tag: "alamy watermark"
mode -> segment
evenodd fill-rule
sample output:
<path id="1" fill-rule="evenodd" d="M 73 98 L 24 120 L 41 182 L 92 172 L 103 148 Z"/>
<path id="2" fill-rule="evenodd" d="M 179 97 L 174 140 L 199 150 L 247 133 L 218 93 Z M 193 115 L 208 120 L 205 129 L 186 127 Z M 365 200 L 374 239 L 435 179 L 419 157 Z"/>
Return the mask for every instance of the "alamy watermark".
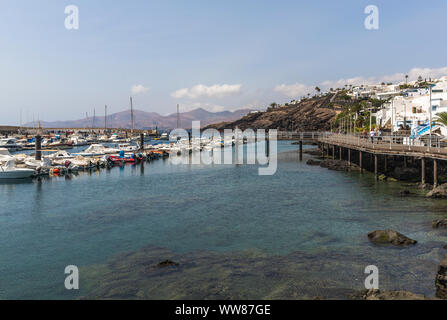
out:
<path id="1" fill-rule="evenodd" d="M 277 167 L 277 130 L 269 130 L 267 134 L 264 129 L 259 129 L 255 131 L 251 129 L 240 130 L 224 129 L 223 138 L 219 131 L 215 129 L 207 129 L 201 132 L 200 125 L 200 121 L 192 121 L 192 127 L 191 134 L 185 130 L 178 128 L 170 132 L 170 142 L 176 143 L 170 151 L 170 159 L 173 164 L 246 164 L 253 165 L 257 164 L 263 166 L 258 169 L 258 175 L 272 175 L 276 173 Z"/>
<path id="2" fill-rule="evenodd" d="M 69 5 L 65 7 L 65 9 L 64 13 L 67 15 L 64 22 L 65 28 L 68 30 L 78 30 L 79 28 L 79 8 L 75 5 Z"/>
<path id="3" fill-rule="evenodd" d="M 370 265 L 365 268 L 365 274 L 368 274 L 364 282 L 365 288 L 369 290 L 369 289 L 373 289 L 378 290 L 379 288 L 379 270 L 377 266 L 373 265 Z"/>
<path id="4" fill-rule="evenodd" d="M 378 30 L 379 28 L 379 10 L 377 6 L 373 5 L 369 5 L 365 8 L 364 13 L 368 15 L 365 19 L 364 21 L 364 25 L 367 30 Z"/>
<path id="5" fill-rule="evenodd" d="M 77 266 L 73 265 L 67 265 L 65 269 L 65 274 L 67 275 L 64 282 L 65 288 L 68 290 L 78 290 L 79 288 L 79 270 Z"/>

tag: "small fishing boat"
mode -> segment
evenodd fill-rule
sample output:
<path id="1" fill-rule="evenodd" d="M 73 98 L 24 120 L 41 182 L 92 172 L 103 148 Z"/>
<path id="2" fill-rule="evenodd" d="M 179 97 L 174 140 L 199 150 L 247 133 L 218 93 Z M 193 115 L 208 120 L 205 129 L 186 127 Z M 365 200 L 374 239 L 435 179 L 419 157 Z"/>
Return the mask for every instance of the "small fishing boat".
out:
<path id="1" fill-rule="evenodd" d="M 21 168 L 17 168 L 16 169 L 14 160 L 8 160 L 5 165 L 1 166 L 0 167 L 0 180 L 3 179 L 22 179 L 29 178 L 33 176 L 35 172 L 35 170 L 31 169 Z"/>
<path id="2" fill-rule="evenodd" d="M 128 155 L 125 154 L 124 151 L 120 151 L 120 153 L 118 156 L 112 155 L 108 157 L 109 161 L 115 164 L 130 163 L 134 163 L 136 160 L 136 158 L 134 154 Z"/>

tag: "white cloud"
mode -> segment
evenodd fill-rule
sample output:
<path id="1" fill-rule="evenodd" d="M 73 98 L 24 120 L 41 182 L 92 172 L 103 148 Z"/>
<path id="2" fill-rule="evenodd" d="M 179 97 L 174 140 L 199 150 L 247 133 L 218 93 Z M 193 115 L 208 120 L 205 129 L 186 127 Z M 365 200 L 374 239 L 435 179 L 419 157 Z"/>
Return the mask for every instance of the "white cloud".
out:
<path id="1" fill-rule="evenodd" d="M 140 84 L 141 85 L 133 85 L 131 88 L 132 95 L 133 94 L 139 94 L 147 92 L 149 89 L 150 88 L 144 87 L 144 86 Z"/>
<path id="2" fill-rule="evenodd" d="M 283 84 L 279 85 L 274 88 L 274 91 L 281 93 L 287 96 L 292 98 L 296 98 L 300 96 L 305 95 L 313 90 L 313 88 L 307 85 L 300 83 L 294 83 L 296 84 L 289 85 Z"/>
<path id="3" fill-rule="evenodd" d="M 210 86 L 200 84 L 190 88 L 186 88 L 180 89 L 172 93 L 171 96 L 175 98 L 182 98 L 186 97 L 189 98 L 194 99 L 202 97 L 207 97 L 220 98 L 238 93 L 241 91 L 242 85 L 238 84 L 230 85 L 227 84 L 219 85 L 218 84 Z"/>
<path id="4" fill-rule="evenodd" d="M 405 82 L 405 75 L 408 75 L 408 80 L 411 81 L 418 80 L 416 79 L 420 76 L 425 79 L 426 78 L 439 78 L 443 76 L 447 75 L 447 67 L 437 68 L 418 68 L 414 67 L 408 73 L 397 73 L 375 77 L 356 77 L 345 79 L 341 79 L 333 81 L 328 80 L 321 83 L 321 85 L 327 88 L 335 88 L 344 87 L 345 84 L 360 85 L 365 84 L 363 85 L 379 84 L 383 82 L 387 83 L 391 82 L 395 84 Z"/>

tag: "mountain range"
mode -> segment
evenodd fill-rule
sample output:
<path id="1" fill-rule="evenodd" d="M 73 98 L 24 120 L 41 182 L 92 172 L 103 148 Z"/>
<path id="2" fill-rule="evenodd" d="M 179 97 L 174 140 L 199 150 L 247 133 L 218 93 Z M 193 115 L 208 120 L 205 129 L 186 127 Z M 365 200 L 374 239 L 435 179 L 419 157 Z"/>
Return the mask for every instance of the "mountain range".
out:
<path id="1" fill-rule="evenodd" d="M 199 108 L 188 112 L 180 113 L 180 127 L 187 129 L 191 128 L 193 121 L 200 121 L 202 127 L 213 123 L 234 121 L 246 115 L 253 110 L 249 109 L 242 109 L 234 111 L 210 112 L 202 108 Z M 177 127 L 177 114 L 175 113 L 164 116 L 154 112 L 147 112 L 139 110 L 134 110 L 134 129 L 153 129 L 157 127 L 160 129 L 172 129 Z M 91 117 L 77 120 L 59 121 L 50 122 L 40 121 L 41 127 L 46 128 L 104 128 L 105 123 L 104 116 L 96 116 L 95 118 Z M 115 113 L 107 116 L 107 127 L 120 128 L 131 128 L 131 110 L 126 110 L 121 112 Z M 32 127 L 38 124 L 28 123 L 23 126 Z"/>

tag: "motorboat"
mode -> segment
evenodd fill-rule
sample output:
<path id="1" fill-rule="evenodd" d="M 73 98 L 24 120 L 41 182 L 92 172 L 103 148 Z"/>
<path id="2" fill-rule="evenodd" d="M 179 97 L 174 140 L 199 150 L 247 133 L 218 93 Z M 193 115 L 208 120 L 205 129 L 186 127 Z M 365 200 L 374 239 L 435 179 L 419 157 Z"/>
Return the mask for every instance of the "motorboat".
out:
<path id="1" fill-rule="evenodd" d="M 14 160 L 8 160 L 5 165 L 1 166 L 0 167 L 0 180 L 3 179 L 21 179 L 30 178 L 34 175 L 35 171 L 36 170 L 24 168 L 16 168 Z"/>
<path id="2" fill-rule="evenodd" d="M 73 136 L 69 138 L 73 146 L 83 146 L 88 145 L 88 141 L 85 139 L 81 137 L 77 136 Z"/>
<path id="3" fill-rule="evenodd" d="M 0 162 L 8 162 L 6 161 L 11 160 L 15 158 L 12 156 L 7 148 L 0 148 Z"/>
<path id="4" fill-rule="evenodd" d="M 78 153 L 74 154 L 76 155 L 80 155 L 84 157 L 89 156 L 100 156 L 108 154 L 114 154 L 119 152 L 121 150 L 117 149 L 111 148 L 105 146 L 101 144 L 91 144 L 85 151 Z"/>
<path id="5" fill-rule="evenodd" d="M 21 145 L 17 144 L 16 139 L 12 138 L 2 138 L 4 139 L 0 139 L 0 148 L 6 148 L 11 152 L 19 151 L 23 149 L 23 148 Z"/>
<path id="6" fill-rule="evenodd" d="M 139 150 L 139 147 L 134 145 L 132 145 L 128 143 L 122 143 L 118 145 L 118 149 L 121 151 L 128 152 L 135 152 Z"/>
<path id="7" fill-rule="evenodd" d="M 52 159 L 71 159 L 75 157 L 69 153 L 65 151 L 61 150 L 47 156 L 45 157 Z"/>

